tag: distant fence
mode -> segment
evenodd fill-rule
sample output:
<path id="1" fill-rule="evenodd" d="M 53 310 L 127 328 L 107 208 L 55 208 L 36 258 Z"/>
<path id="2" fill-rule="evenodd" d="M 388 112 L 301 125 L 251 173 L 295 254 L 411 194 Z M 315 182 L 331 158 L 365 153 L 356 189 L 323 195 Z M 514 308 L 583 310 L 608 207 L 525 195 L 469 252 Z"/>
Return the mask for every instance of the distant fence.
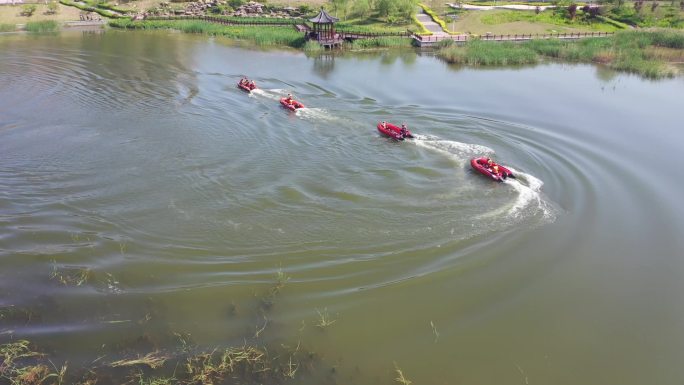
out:
<path id="1" fill-rule="evenodd" d="M 488 41 L 523 41 L 537 39 L 549 39 L 553 38 L 562 39 L 575 39 L 595 37 L 606 37 L 614 34 L 614 32 L 574 32 L 570 33 L 536 34 L 487 34 L 477 37 L 473 37 L 469 35 L 418 35 L 414 34 L 413 37 L 419 45 L 430 45 L 445 40 L 452 40 L 456 42 L 465 42 L 469 40 L 476 39 Z"/>
<path id="2" fill-rule="evenodd" d="M 340 30 L 338 29 L 336 32 L 341 38 L 346 39 L 374 38 L 379 37 L 411 37 L 412 33 L 409 31 L 385 32 L 359 32 Z"/>
<path id="3" fill-rule="evenodd" d="M 604 37 L 615 34 L 613 32 L 573 32 L 569 33 L 541 34 L 509 34 L 505 35 L 487 34 L 479 36 L 479 40 L 504 41 L 517 41 L 521 40 L 544 39 L 556 38 L 561 39 L 576 39 L 592 37 Z"/>
<path id="4" fill-rule="evenodd" d="M 444 40 L 463 41 L 467 41 L 470 37 L 467 35 L 421 35 L 413 34 L 413 38 L 419 42 L 424 43 L 435 43 Z"/>

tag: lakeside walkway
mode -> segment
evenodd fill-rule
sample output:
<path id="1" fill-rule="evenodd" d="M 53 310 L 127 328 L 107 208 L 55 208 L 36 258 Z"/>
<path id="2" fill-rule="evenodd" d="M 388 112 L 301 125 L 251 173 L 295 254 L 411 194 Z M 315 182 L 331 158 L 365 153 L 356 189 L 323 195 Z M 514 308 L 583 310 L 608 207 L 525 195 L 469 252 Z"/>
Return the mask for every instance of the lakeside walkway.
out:
<path id="1" fill-rule="evenodd" d="M 439 36 L 448 35 L 448 33 L 444 32 L 441 26 L 432 20 L 430 16 L 421 10 L 421 13 L 417 14 L 416 17 L 420 23 L 424 25 L 427 30 L 431 32 L 435 36 Z"/>
<path id="2" fill-rule="evenodd" d="M 526 41 L 536 39 L 548 39 L 575 40 L 585 38 L 613 36 L 614 32 L 574 32 L 572 33 L 534 34 L 487 34 L 479 36 L 463 35 L 436 35 L 426 36 L 414 35 L 413 37 L 419 47 L 430 47 L 441 41 L 450 39 L 458 43 L 464 43 L 470 40 L 475 39 L 487 41 L 504 41 L 515 42 Z"/>

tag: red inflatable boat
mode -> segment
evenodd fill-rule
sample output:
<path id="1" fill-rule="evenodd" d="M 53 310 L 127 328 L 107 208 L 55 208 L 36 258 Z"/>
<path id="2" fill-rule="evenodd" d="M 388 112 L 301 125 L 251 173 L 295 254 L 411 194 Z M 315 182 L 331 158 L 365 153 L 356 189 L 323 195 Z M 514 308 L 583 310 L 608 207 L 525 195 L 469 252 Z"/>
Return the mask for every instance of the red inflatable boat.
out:
<path id="1" fill-rule="evenodd" d="M 497 181 L 501 182 L 507 178 L 516 178 L 511 171 L 505 167 L 494 163 L 493 164 L 498 167 L 498 172 L 488 165 L 489 157 L 471 158 L 471 166 L 476 170 L 484 175 L 489 177 Z"/>
<path id="2" fill-rule="evenodd" d="M 281 105 L 286 108 L 291 109 L 289 110 L 294 111 L 298 109 L 306 107 L 301 103 L 297 101 L 291 99 L 291 103 L 287 103 L 286 98 L 281 98 L 280 101 Z"/>
<path id="3" fill-rule="evenodd" d="M 377 128 L 381 133 L 392 138 L 396 140 L 403 140 L 406 138 L 412 138 L 414 137 L 408 129 L 405 134 L 402 135 L 401 131 L 401 127 L 399 127 L 390 123 L 386 123 L 384 127 L 382 123 L 378 123 Z"/>
<path id="4" fill-rule="evenodd" d="M 255 86 L 257 85 L 246 84 L 238 83 L 237 87 L 245 91 L 250 92 L 258 87 Z"/>

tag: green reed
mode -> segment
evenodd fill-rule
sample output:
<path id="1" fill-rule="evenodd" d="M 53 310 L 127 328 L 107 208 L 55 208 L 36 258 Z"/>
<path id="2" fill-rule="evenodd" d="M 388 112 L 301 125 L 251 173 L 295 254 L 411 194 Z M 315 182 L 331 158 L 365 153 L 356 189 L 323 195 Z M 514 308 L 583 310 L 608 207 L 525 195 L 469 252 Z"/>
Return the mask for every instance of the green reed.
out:
<path id="1" fill-rule="evenodd" d="M 6 24 L 0 23 L 0 32 L 11 32 L 15 31 L 16 25 L 14 24 Z"/>
<path id="2" fill-rule="evenodd" d="M 26 22 L 26 30 L 30 32 L 39 33 L 50 32 L 54 32 L 59 29 L 59 25 L 56 21 L 52 20 L 44 20 L 46 21 Z"/>
<path id="3" fill-rule="evenodd" d="M 303 46 L 302 48 L 305 52 L 312 53 L 322 52 L 325 48 L 320 44 L 318 42 L 314 41 L 310 40 L 312 41 L 307 41 Z"/>
<path id="4" fill-rule="evenodd" d="M 657 30 L 653 31 L 626 31 L 616 34 L 616 43 L 621 46 L 626 47 L 637 47 L 642 48 L 648 46 L 656 46 L 679 49 L 684 49 L 684 32 L 672 30 Z"/>
<path id="5" fill-rule="evenodd" d="M 205 34 L 215 36 L 223 36 L 235 39 L 254 41 L 257 45 L 268 46 L 284 45 L 294 47 L 300 47 L 304 45 L 305 41 L 303 34 L 290 27 L 270 26 L 230 26 L 201 21 L 195 21 L 179 20 L 175 21 L 169 20 L 157 20 L 133 21 L 127 19 L 123 20 L 115 20 L 110 22 L 110 26 L 119 28 L 138 29 L 175 29 L 186 33 Z"/>
<path id="6" fill-rule="evenodd" d="M 375 37 L 377 38 L 360 39 L 354 40 L 351 45 L 351 49 L 361 49 L 378 48 L 401 47 L 412 47 L 412 40 L 408 38 L 398 37 Z"/>
<path id="7" fill-rule="evenodd" d="M 677 53 L 684 48 L 684 33 L 673 31 L 623 31 L 610 37 L 581 39 L 576 41 L 556 39 L 536 39 L 520 43 L 479 41 L 473 40 L 462 46 L 451 44 L 444 44 L 438 48 L 437 55 L 450 63 L 469 65 L 510 65 L 533 64 L 543 58 L 549 58 L 582 63 L 603 63 L 616 70 L 634 73 L 650 78 L 673 77 L 678 71 L 674 67 L 667 64 L 663 59 L 679 57 Z"/>
<path id="8" fill-rule="evenodd" d="M 636 53 L 624 53 L 616 58 L 614 62 L 611 63 L 611 68 L 622 71 L 638 74 L 648 78 L 655 79 L 675 76 L 675 70 L 669 67 L 664 63 L 646 58 L 638 52 Z"/>
<path id="9" fill-rule="evenodd" d="M 539 58 L 538 54 L 532 49 L 518 44 L 506 42 L 488 42 L 476 40 L 472 40 L 463 46 L 449 46 L 438 51 L 438 56 L 450 63 L 477 66 L 521 65 L 526 64 L 533 64 L 538 62 Z"/>

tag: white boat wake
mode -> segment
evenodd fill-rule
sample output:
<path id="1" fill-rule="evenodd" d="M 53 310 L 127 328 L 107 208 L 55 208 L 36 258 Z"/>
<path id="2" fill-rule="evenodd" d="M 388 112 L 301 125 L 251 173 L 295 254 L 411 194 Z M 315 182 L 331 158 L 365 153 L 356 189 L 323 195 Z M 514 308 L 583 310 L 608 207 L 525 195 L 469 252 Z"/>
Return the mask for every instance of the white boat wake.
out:
<path id="1" fill-rule="evenodd" d="M 494 150 L 488 147 L 480 145 L 441 139 L 435 136 L 427 135 L 414 135 L 414 140 L 409 140 L 408 143 L 414 143 L 419 146 L 440 152 L 459 162 L 464 162 L 473 157 L 494 154 Z"/>
<path id="2" fill-rule="evenodd" d="M 341 119 L 331 114 L 328 110 L 320 108 L 310 108 L 304 107 L 306 108 L 297 109 L 296 112 L 297 116 L 308 119 L 314 120 L 333 121 L 337 121 Z"/>
<path id="3" fill-rule="evenodd" d="M 553 222 L 557 216 L 558 209 L 543 198 L 541 191 L 543 184 L 541 180 L 529 174 L 521 172 L 507 166 L 517 178 L 505 180 L 504 184 L 513 188 L 517 193 L 515 200 L 510 203 L 478 216 L 479 219 L 490 217 L 504 217 L 517 220 L 528 216 L 541 215 L 544 221 Z M 486 156 L 494 157 L 495 151 L 488 147 L 481 145 L 441 139 L 435 136 L 427 135 L 415 135 L 415 139 L 406 142 L 442 153 L 458 163 L 470 167 L 469 163 L 471 158 L 475 157 Z"/>

